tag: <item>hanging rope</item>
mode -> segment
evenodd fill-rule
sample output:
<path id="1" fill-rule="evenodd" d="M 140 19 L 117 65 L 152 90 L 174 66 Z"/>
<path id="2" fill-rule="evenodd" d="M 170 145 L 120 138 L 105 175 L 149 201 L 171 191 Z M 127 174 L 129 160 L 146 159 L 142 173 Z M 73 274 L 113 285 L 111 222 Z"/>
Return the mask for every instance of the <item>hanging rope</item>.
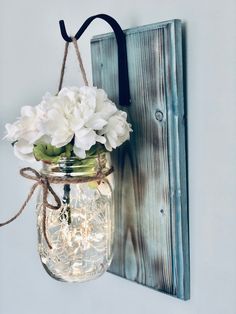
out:
<path id="1" fill-rule="evenodd" d="M 87 77 L 85 69 L 83 63 L 81 55 L 79 49 L 77 41 L 75 37 L 72 37 L 72 42 L 75 49 L 76 54 L 79 64 L 82 76 L 85 86 L 89 86 Z M 61 89 L 63 84 L 63 83 L 65 72 L 66 63 L 68 54 L 69 42 L 66 42 L 64 52 L 62 64 L 60 75 L 58 90 L 58 94 Z"/>
<path id="2" fill-rule="evenodd" d="M 83 63 L 81 55 L 79 49 L 77 41 L 75 37 L 73 37 L 72 40 L 76 53 L 80 68 L 81 72 L 84 82 L 84 83 L 87 87 L 89 85 L 88 82 L 86 74 Z"/>
<path id="3" fill-rule="evenodd" d="M 131 102 L 130 95 L 129 79 L 128 66 L 127 51 L 126 40 L 126 36 L 122 29 L 116 20 L 112 17 L 106 14 L 97 14 L 99 15 L 90 16 L 82 25 L 78 31 L 74 36 L 76 40 L 79 40 L 82 35 L 88 27 L 94 20 L 98 18 L 104 20 L 110 25 L 114 32 L 115 38 L 116 36 L 118 55 L 118 70 L 119 92 L 119 101 L 120 105 L 125 106 L 129 106 Z M 64 21 L 60 19 L 59 23 L 62 37 L 67 42 L 72 42 L 72 39 L 67 33 Z"/>
<path id="4" fill-rule="evenodd" d="M 58 94 L 59 92 L 60 91 L 62 87 L 63 81 L 65 70 L 66 61 L 68 53 L 69 42 L 66 42 L 65 45 L 64 54 L 62 64 L 60 75 L 60 77 L 58 89 Z"/>

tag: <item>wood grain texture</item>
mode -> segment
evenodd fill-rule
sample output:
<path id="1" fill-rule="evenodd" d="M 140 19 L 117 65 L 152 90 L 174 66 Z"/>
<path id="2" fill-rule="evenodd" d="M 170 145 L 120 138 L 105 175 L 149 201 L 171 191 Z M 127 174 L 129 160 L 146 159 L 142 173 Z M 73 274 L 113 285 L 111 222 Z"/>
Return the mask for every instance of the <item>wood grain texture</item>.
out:
<path id="1" fill-rule="evenodd" d="M 129 75 L 132 106 L 120 109 L 127 111 L 133 130 L 131 140 L 118 149 L 113 154 L 113 162 L 115 169 L 115 179 L 116 225 L 113 261 L 109 271 L 120 276 L 185 300 L 189 298 L 189 257 L 187 191 L 185 137 L 185 125 L 183 89 L 181 24 L 179 19 L 126 30 Z M 106 34 L 94 37 L 91 42 L 93 75 L 93 81 L 94 85 L 105 89 L 109 96 L 114 102 L 118 104 L 118 85 L 117 52 L 116 43 L 113 34 Z"/>

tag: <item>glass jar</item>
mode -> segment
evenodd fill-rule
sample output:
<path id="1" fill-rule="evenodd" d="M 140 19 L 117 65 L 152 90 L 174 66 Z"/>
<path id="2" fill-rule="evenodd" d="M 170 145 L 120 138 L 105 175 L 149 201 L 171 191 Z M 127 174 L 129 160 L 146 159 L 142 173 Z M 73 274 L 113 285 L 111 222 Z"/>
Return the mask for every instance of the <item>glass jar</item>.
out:
<path id="1" fill-rule="evenodd" d="M 68 282 L 82 282 L 97 278 L 105 272 L 111 263 L 112 257 L 114 218 L 113 185 L 113 176 L 110 175 L 99 181 L 95 180 L 88 182 L 68 184 L 61 183 L 51 184 L 51 186 L 61 201 L 61 208 L 56 210 L 46 208 L 46 216 L 45 229 L 48 240 L 52 248 L 50 248 L 44 236 L 43 207 L 43 190 L 41 189 L 39 193 L 37 205 L 38 217 L 37 223 L 38 227 L 38 249 L 42 264 L 48 273 L 55 279 Z M 99 170 L 103 171 L 109 167 L 109 154 L 102 153 L 98 155 L 81 160 L 77 158 L 63 158 L 56 164 L 43 163 L 42 174 L 48 177 L 65 178 L 75 178 L 96 177 Z M 48 199 L 49 203 L 53 203 L 52 196 L 48 195 Z"/>

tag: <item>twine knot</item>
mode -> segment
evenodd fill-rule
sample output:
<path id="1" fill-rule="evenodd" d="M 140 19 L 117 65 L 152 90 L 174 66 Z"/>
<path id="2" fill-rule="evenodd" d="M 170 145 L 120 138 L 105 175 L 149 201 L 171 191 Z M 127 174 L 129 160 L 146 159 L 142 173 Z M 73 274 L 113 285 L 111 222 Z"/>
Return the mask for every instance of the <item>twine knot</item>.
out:
<path id="1" fill-rule="evenodd" d="M 4 226 L 10 223 L 19 217 L 25 208 L 35 191 L 38 186 L 42 186 L 43 196 L 43 204 L 42 202 L 43 210 L 43 231 L 45 239 L 50 249 L 52 248 L 52 247 L 48 239 L 46 229 L 46 209 L 49 208 L 54 210 L 58 210 L 61 206 L 61 202 L 60 199 L 55 192 L 51 186 L 47 177 L 39 173 L 39 172 L 34 169 L 30 167 L 25 167 L 27 168 L 22 168 L 20 171 L 20 175 L 28 179 L 36 181 L 31 188 L 26 200 L 25 201 L 18 212 L 12 218 L 8 220 L 3 223 L 0 223 L 0 227 Z M 48 196 L 49 192 L 51 194 L 55 202 L 55 205 L 48 202 Z"/>
<path id="2" fill-rule="evenodd" d="M 56 184 L 63 184 L 84 183 L 93 181 L 97 181 L 99 182 L 107 176 L 113 172 L 113 167 L 107 169 L 101 170 L 101 167 L 99 167 L 99 170 L 95 176 L 79 177 L 51 177 L 40 173 L 36 170 L 30 167 L 20 169 L 20 175 L 25 178 L 36 181 L 31 188 L 29 193 L 25 201 L 18 212 L 10 219 L 2 223 L 0 223 L 0 227 L 4 226 L 10 223 L 20 216 L 23 211 L 30 200 L 35 191 L 38 186 L 42 186 L 43 196 L 42 206 L 43 210 L 43 218 L 42 225 L 44 237 L 46 241 L 49 248 L 52 249 L 50 242 L 47 235 L 46 221 L 47 217 L 47 208 L 54 210 L 59 210 L 61 207 L 61 200 L 51 186 L 51 183 Z M 56 204 L 51 204 L 48 200 L 49 193 L 53 198 Z"/>

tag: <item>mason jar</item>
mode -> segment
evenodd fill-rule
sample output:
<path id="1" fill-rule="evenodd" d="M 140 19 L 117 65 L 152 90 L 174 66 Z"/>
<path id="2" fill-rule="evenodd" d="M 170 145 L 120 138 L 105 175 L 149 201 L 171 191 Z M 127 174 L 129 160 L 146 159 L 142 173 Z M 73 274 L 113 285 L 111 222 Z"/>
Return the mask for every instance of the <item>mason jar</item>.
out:
<path id="1" fill-rule="evenodd" d="M 110 155 L 105 153 L 89 157 L 81 160 L 77 158 L 61 158 L 57 164 L 43 162 L 41 174 L 49 178 L 59 178 L 59 182 L 50 184 L 54 191 L 61 201 L 61 206 L 58 210 L 46 208 L 46 219 L 44 219 L 43 192 L 42 187 L 39 192 L 37 206 L 38 249 L 41 261 L 48 274 L 57 280 L 69 282 L 82 282 L 94 279 L 102 275 L 108 268 L 112 259 L 114 220 L 113 179 L 112 174 L 100 180 L 97 179 L 98 172 L 103 172 L 110 167 Z M 65 178 L 78 178 L 79 183 L 62 183 Z M 48 202 L 53 204 L 53 198 L 48 193 Z M 90 182 L 83 182 L 83 178 L 91 178 Z"/>

